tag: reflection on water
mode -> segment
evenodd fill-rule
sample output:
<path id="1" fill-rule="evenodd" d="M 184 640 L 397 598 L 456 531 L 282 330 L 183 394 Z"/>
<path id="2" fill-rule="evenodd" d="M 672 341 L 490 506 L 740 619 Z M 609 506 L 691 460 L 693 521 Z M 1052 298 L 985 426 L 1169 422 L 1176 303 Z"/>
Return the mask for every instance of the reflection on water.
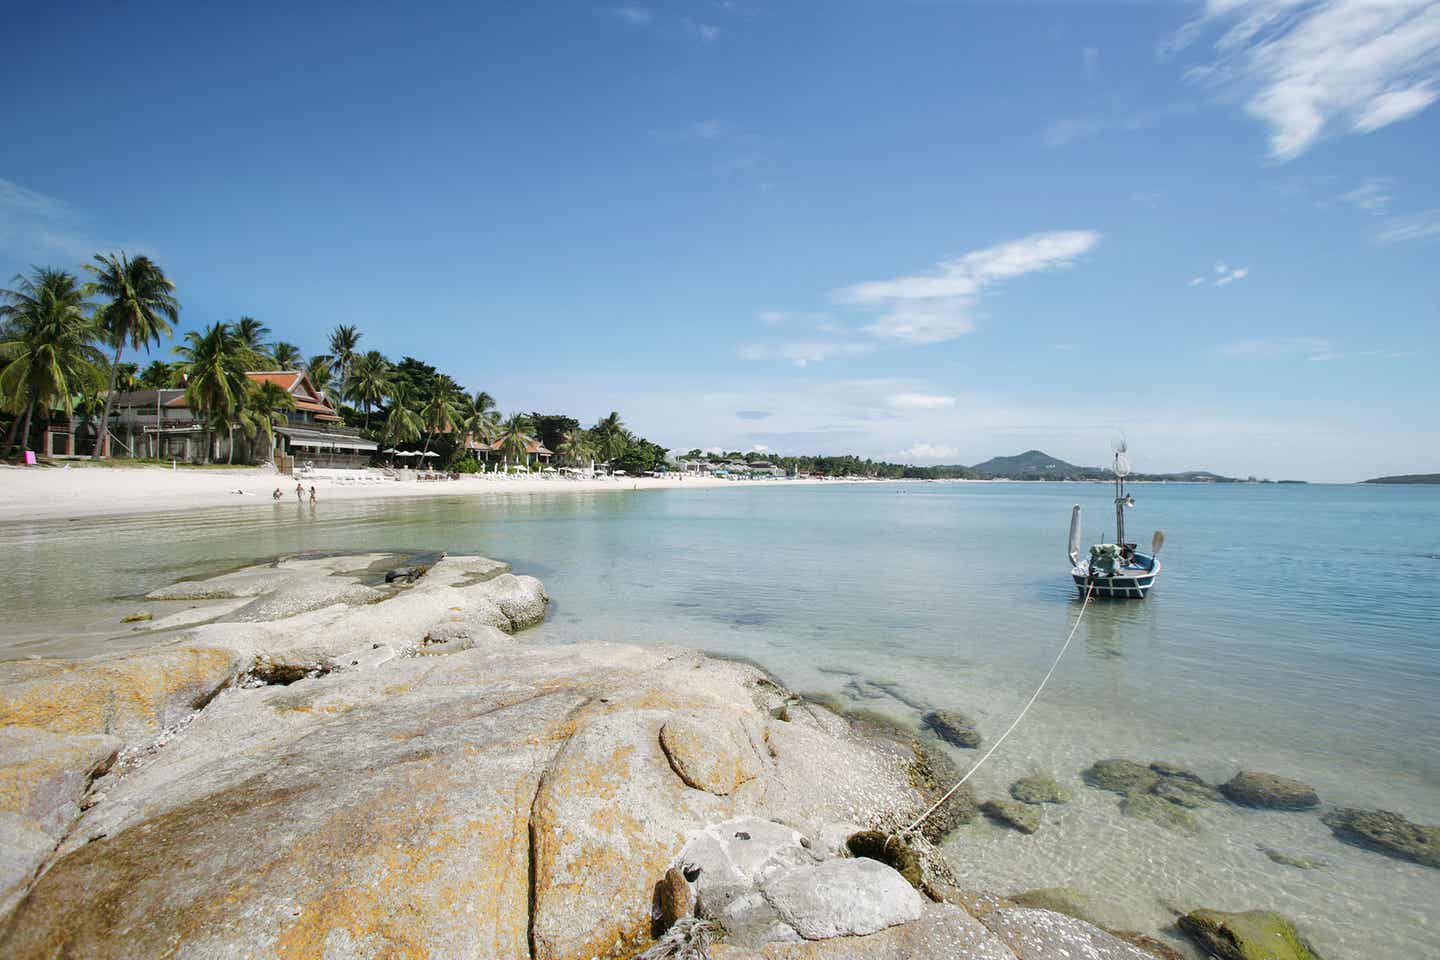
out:
<path id="1" fill-rule="evenodd" d="M 1327 955 L 1392 958 L 1440 955 L 1440 933 L 1422 920 L 1440 899 L 1440 872 L 1338 844 L 1314 814 L 1255 813 L 1224 805 L 1195 812 L 1202 830 L 1185 836 L 1119 815 L 1117 797 L 1081 786 L 1078 771 L 1106 755 L 1176 762 L 1221 781 L 1243 766 L 1294 776 L 1313 784 L 1327 803 L 1395 809 L 1420 822 L 1440 823 L 1440 576 L 1440 488 L 1137 485 L 1134 524 L 1166 528 L 1165 571 L 1148 601 L 1091 603 L 1069 654 L 1026 721 L 975 779 L 981 796 L 1001 796 L 1015 777 L 1046 769 L 1073 789 L 1072 805 L 1047 809 L 1045 827 L 1031 838 L 978 822 L 952 840 L 956 868 L 968 882 L 1003 890 L 1066 884 L 1113 892 L 1140 927 L 1154 930 L 1170 922 L 1164 904 L 1281 909 L 1299 920 Z M 925 484 L 904 487 L 853 485 L 523 495 L 246 507 L 184 514 L 0 526 L 0 545 L 10 558 L 1 656 L 97 652 L 146 642 L 117 622 L 149 590 L 174 580 L 306 551 L 475 552 L 499 557 L 544 580 L 554 599 L 550 620 L 530 635 L 540 642 L 682 643 L 762 663 L 793 688 L 821 693 L 913 723 L 926 708 L 963 709 L 991 739 L 1008 724 L 1044 673 L 1080 608 L 1064 554 L 1071 503 L 1082 502 L 1095 540 L 1110 497 L 1104 484 Z M 1301 871 L 1266 857 L 1261 846 L 1333 862 L 1330 869 Z"/>

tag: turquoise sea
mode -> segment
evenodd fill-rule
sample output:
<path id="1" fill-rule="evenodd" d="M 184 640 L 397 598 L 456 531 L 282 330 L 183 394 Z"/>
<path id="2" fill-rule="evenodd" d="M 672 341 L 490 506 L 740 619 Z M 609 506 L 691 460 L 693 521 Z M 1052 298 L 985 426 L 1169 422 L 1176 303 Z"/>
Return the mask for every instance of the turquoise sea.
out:
<path id="1" fill-rule="evenodd" d="M 1141 484 L 1128 520 L 1131 536 L 1145 544 L 1156 527 L 1166 532 L 1161 581 L 1148 601 L 1094 603 L 1039 704 L 975 780 L 980 798 L 1002 795 L 1013 778 L 1046 769 L 1073 789 L 1074 803 L 1047 809 L 1043 829 L 1030 837 L 981 821 L 954 833 L 945 851 L 965 884 L 1004 892 L 1067 884 L 1106 896 L 1125 925 L 1154 932 L 1194 906 L 1277 909 L 1295 918 L 1327 958 L 1440 956 L 1440 872 L 1343 845 L 1310 813 L 1253 812 L 1225 804 L 1198 811 L 1194 835 L 1120 816 L 1115 796 L 1082 786 L 1079 770 L 1103 757 L 1169 760 L 1221 781 L 1243 767 L 1295 777 L 1314 785 L 1326 804 L 1385 808 L 1422 823 L 1440 823 L 1440 487 Z M 842 483 L 814 486 L 775 483 L 699 489 L 496 495 L 258 507 L 0 526 L 0 547 L 9 558 L 0 657 L 100 652 L 140 642 L 117 626 L 117 613 L 154 586 L 286 553 L 391 549 L 485 553 L 543 579 L 554 599 L 551 619 L 530 636 L 547 643 L 595 640 L 683 644 L 759 662 L 795 690 L 822 692 L 913 724 L 925 709 L 952 707 L 972 714 L 986 738 L 997 737 L 1033 690 L 1080 610 L 1065 554 L 1071 504 L 1084 506 L 1087 543 L 1109 538 L 1111 488 L 1105 484 Z M 1270 861 L 1262 845 L 1326 864 L 1306 871 Z"/>

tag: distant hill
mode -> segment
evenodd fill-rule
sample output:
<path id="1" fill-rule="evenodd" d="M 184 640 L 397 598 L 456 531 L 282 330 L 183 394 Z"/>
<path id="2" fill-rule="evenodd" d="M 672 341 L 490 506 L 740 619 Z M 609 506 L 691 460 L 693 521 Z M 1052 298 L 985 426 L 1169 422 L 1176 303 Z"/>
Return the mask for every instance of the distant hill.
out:
<path id="1" fill-rule="evenodd" d="M 1111 479 L 1109 468 L 1081 466 L 1069 463 L 1038 450 L 1030 450 L 1017 455 L 996 457 L 970 467 L 957 464 L 935 468 L 944 475 L 968 478 L 1022 480 L 1055 480 L 1074 481 Z M 1136 481 L 1211 482 L 1216 483 L 1240 482 L 1235 479 L 1207 471 L 1187 471 L 1173 474 L 1131 474 L 1130 479 Z"/>
<path id="2" fill-rule="evenodd" d="M 1061 479 L 1077 479 L 1098 476 L 1102 473 L 1099 468 L 1078 466 L 1053 457 L 1038 450 L 1030 450 L 1017 455 L 996 457 L 970 467 L 977 473 L 991 477 L 1024 478 L 1035 477 Z"/>
<path id="3" fill-rule="evenodd" d="M 1440 474 L 1413 474 L 1409 475 L 1402 475 L 1388 476 L 1370 479 L 1362 482 L 1370 484 L 1440 484 Z"/>

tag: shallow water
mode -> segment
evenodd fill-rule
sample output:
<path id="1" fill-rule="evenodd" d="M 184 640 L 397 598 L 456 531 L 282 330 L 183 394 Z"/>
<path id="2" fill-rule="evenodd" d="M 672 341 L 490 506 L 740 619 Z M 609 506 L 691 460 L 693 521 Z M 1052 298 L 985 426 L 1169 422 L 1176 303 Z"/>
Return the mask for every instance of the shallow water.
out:
<path id="1" fill-rule="evenodd" d="M 1000 795 L 1019 774 L 1047 769 L 1073 789 L 1074 804 L 1047 808 L 1045 827 L 1029 838 L 982 821 L 956 832 L 946 850 L 965 882 L 1002 891 L 1066 884 L 1104 892 L 1133 927 L 1155 930 L 1170 922 L 1170 908 L 1278 909 L 1293 916 L 1327 957 L 1405 958 L 1440 955 L 1433 905 L 1440 901 L 1440 872 L 1339 844 L 1313 813 L 1250 812 L 1226 804 L 1197 812 L 1202 829 L 1192 837 L 1118 815 L 1117 797 L 1082 786 L 1078 771 L 1102 756 L 1170 760 L 1219 781 L 1242 767 L 1294 776 L 1313 784 L 1327 803 L 1394 809 L 1424 824 L 1440 822 L 1440 487 L 1139 485 L 1129 525 L 1142 543 L 1157 525 L 1167 532 L 1160 585 L 1146 602 L 1093 603 L 1049 688 L 1023 724 L 975 780 L 980 796 Z M 0 546 L 10 558 L 0 657 L 87 653 L 145 642 L 116 623 L 141 594 L 159 585 L 294 551 L 445 550 L 496 555 L 543 579 L 555 600 L 550 621 L 530 636 L 547 641 L 676 642 L 757 660 L 795 689 L 829 693 L 914 723 L 923 708 L 952 707 L 972 713 L 987 738 L 997 737 L 1039 681 L 1079 610 L 1064 554 L 1070 504 L 1084 504 L 1090 541 L 1101 539 L 1111 488 L 1096 484 L 774 484 L 698 490 L 548 494 L 232 508 L 179 514 L 0 526 Z M 1258 844 L 1330 863 L 1309 872 L 1272 863 Z"/>

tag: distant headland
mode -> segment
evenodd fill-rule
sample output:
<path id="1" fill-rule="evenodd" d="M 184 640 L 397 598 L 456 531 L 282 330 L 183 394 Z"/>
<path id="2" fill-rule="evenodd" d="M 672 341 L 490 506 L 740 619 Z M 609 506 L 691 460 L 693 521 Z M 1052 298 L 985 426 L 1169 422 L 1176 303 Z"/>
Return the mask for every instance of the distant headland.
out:
<path id="1" fill-rule="evenodd" d="M 1385 476 L 1366 480 L 1362 483 L 1373 484 L 1440 484 L 1440 472 L 1430 474 L 1416 474 Z"/>

